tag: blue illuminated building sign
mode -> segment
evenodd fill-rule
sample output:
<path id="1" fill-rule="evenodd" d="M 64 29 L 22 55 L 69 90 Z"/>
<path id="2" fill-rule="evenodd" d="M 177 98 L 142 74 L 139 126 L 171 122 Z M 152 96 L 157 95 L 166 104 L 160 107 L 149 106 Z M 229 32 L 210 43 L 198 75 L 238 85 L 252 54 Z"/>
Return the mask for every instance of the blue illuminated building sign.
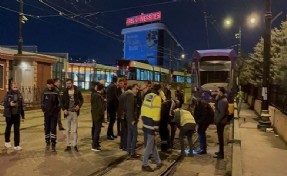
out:
<path id="1" fill-rule="evenodd" d="M 128 60 L 144 61 L 152 65 L 156 66 L 160 66 L 166 68 L 171 68 L 177 71 L 180 67 L 180 63 L 176 61 L 180 56 L 180 54 L 183 50 L 182 46 L 178 42 L 172 34 L 163 23 L 153 23 L 151 24 L 147 24 L 140 26 L 132 27 L 123 29 L 122 33 L 124 36 L 124 54 L 123 59 Z M 170 60 L 174 60 L 171 63 Z"/>

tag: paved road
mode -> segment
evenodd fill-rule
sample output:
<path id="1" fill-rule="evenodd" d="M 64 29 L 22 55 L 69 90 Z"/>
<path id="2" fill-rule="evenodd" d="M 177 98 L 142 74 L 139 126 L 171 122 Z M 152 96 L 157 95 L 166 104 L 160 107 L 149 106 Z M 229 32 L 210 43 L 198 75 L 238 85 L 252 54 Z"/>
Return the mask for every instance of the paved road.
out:
<path id="1" fill-rule="evenodd" d="M 126 156 L 126 153 L 119 149 L 119 138 L 113 141 L 106 141 L 106 134 L 107 124 L 105 123 L 102 129 L 101 138 L 102 152 L 95 152 L 91 151 L 91 139 L 90 135 L 91 131 L 91 124 L 90 109 L 88 104 L 85 104 L 82 109 L 79 121 L 79 139 L 78 144 L 80 152 L 78 154 L 74 151 L 67 153 L 64 152 L 66 137 L 65 131 L 58 131 L 58 136 L 57 153 L 45 152 L 44 130 L 43 123 L 43 115 L 41 111 L 35 110 L 26 112 L 26 118 L 25 122 L 21 124 L 21 145 L 24 150 L 16 152 L 12 149 L 5 149 L 3 145 L 4 143 L 4 138 L 3 134 L 5 125 L 3 117 L 0 121 L 0 176 L 48 176 L 52 175 L 67 176 L 73 176 L 71 175 L 82 176 L 94 175 L 98 171 L 106 167 L 117 159 Z M 209 154 L 204 156 L 197 156 L 193 158 L 185 158 L 181 164 L 179 165 L 175 175 L 189 175 L 193 173 L 217 173 L 217 175 L 224 175 L 228 169 L 228 158 L 219 162 L 215 159 L 212 158 L 211 154 L 217 150 L 215 127 L 211 126 L 208 131 Z M 162 155 L 164 166 L 161 170 L 151 174 L 143 173 L 141 171 L 141 158 L 136 160 L 127 160 L 114 168 L 106 175 L 133 175 L 136 173 L 139 175 L 155 175 L 160 172 L 171 163 L 178 153 L 177 153 L 176 149 L 171 156 L 166 156 Z M 139 130 L 138 144 L 143 143 L 142 130 Z M 13 134 L 11 140 L 13 146 Z M 141 150 L 138 154 L 142 154 Z M 227 146 L 227 151 L 229 150 Z"/>

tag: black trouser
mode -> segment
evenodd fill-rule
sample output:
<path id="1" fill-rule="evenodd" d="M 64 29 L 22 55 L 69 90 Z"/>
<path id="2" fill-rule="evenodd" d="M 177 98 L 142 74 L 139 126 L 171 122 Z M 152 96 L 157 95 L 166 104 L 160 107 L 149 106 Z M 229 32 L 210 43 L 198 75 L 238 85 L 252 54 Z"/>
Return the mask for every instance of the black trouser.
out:
<path id="1" fill-rule="evenodd" d="M 95 128 L 95 124 L 93 120 L 92 122 L 91 135 L 92 140 L 93 140 Z"/>
<path id="2" fill-rule="evenodd" d="M 170 147 L 173 148 L 174 146 L 173 147 L 174 143 L 174 140 L 177 128 L 175 123 L 171 122 L 170 124 L 171 130 L 170 143 Z"/>
<path id="3" fill-rule="evenodd" d="M 170 147 L 170 136 L 168 128 L 168 121 L 164 120 L 163 119 L 160 123 L 159 130 L 159 132 L 161 140 L 161 151 L 167 151 Z"/>
<path id="4" fill-rule="evenodd" d="M 188 142 L 189 143 L 190 155 L 192 155 L 193 147 L 192 138 L 193 134 L 195 131 L 195 124 L 187 124 L 182 127 L 181 128 L 179 133 L 179 137 L 181 150 L 181 154 L 185 154 L 184 137 L 187 136 Z"/>
<path id="5" fill-rule="evenodd" d="M 44 113 L 44 124 L 45 136 L 45 140 L 47 144 L 53 143 L 51 144 L 54 145 L 56 144 L 57 135 L 55 134 L 57 134 L 57 130 L 56 130 L 58 118 L 58 113 L 51 114 L 49 113 Z"/>
<path id="6" fill-rule="evenodd" d="M 125 149 L 127 149 L 127 134 L 128 130 L 127 127 L 127 123 L 126 119 L 121 119 L 121 129 L 120 148 Z"/>
<path id="7" fill-rule="evenodd" d="M 121 134 L 121 118 L 117 113 L 117 135 L 120 136 Z"/>
<path id="8" fill-rule="evenodd" d="M 206 131 L 208 127 L 208 125 L 206 124 L 198 124 L 198 137 L 200 145 L 200 149 L 204 151 L 206 151 L 207 147 L 206 136 Z"/>
<path id="9" fill-rule="evenodd" d="M 6 116 L 6 123 L 5 138 L 5 142 L 10 142 L 10 138 L 11 130 L 12 125 L 14 125 L 14 146 L 19 146 L 20 140 L 20 116 L 19 114 L 17 115 L 12 115 L 12 116 L 7 118 Z"/>
<path id="10" fill-rule="evenodd" d="M 58 127 L 59 129 L 63 128 L 63 126 L 61 120 L 61 112 L 59 112 L 58 119 Z"/>
<path id="11" fill-rule="evenodd" d="M 114 110 L 109 110 L 109 114 L 110 118 L 109 124 L 107 132 L 107 136 L 109 137 L 110 136 L 114 136 L 113 127 L 116 120 L 116 111 Z"/>
<path id="12" fill-rule="evenodd" d="M 101 130 L 102 122 L 93 122 L 94 126 L 93 140 L 92 147 L 92 148 L 96 148 L 100 147 L 99 142 L 100 134 Z"/>
<path id="13" fill-rule="evenodd" d="M 219 144 L 219 153 L 223 155 L 224 155 L 224 128 L 226 124 L 224 124 L 220 123 L 216 125 L 217 129 L 217 132 Z"/>

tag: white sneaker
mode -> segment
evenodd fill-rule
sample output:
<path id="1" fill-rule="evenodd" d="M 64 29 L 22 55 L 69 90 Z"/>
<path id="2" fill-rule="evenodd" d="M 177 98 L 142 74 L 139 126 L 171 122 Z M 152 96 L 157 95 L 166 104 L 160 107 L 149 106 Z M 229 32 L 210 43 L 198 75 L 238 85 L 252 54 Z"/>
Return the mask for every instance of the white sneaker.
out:
<path id="1" fill-rule="evenodd" d="M 92 148 L 91 150 L 97 152 L 102 150 L 98 148 Z"/>
<path id="2" fill-rule="evenodd" d="M 4 144 L 6 148 L 11 148 L 11 143 L 9 142 L 5 142 L 5 144 Z"/>
<path id="3" fill-rule="evenodd" d="M 14 147 L 14 150 L 18 150 L 16 151 L 22 150 L 22 147 L 18 146 Z"/>

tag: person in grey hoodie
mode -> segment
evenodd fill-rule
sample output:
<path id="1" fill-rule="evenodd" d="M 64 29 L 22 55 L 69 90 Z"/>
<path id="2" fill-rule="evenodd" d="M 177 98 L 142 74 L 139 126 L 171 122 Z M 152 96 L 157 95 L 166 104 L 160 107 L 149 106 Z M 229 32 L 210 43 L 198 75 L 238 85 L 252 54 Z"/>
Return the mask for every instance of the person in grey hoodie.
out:
<path id="1" fill-rule="evenodd" d="M 224 157 L 224 128 L 227 123 L 228 119 L 227 114 L 228 116 L 228 103 L 227 99 L 225 95 L 225 89 L 222 87 L 218 87 L 217 92 L 216 100 L 215 104 L 214 121 L 216 125 L 217 129 L 218 138 L 219 144 L 219 151 L 217 152 L 215 152 L 215 154 L 214 158 L 223 159 Z"/>
<path id="2" fill-rule="evenodd" d="M 136 96 L 138 92 L 138 86 L 137 84 L 133 84 L 131 87 L 131 90 L 128 90 L 125 94 L 125 109 L 127 125 L 128 132 L 127 139 L 127 150 L 129 154 L 132 158 L 136 158 L 140 156 L 135 153 L 136 142 L 137 140 L 137 121 L 138 123 L 137 114 L 137 101 Z"/>

